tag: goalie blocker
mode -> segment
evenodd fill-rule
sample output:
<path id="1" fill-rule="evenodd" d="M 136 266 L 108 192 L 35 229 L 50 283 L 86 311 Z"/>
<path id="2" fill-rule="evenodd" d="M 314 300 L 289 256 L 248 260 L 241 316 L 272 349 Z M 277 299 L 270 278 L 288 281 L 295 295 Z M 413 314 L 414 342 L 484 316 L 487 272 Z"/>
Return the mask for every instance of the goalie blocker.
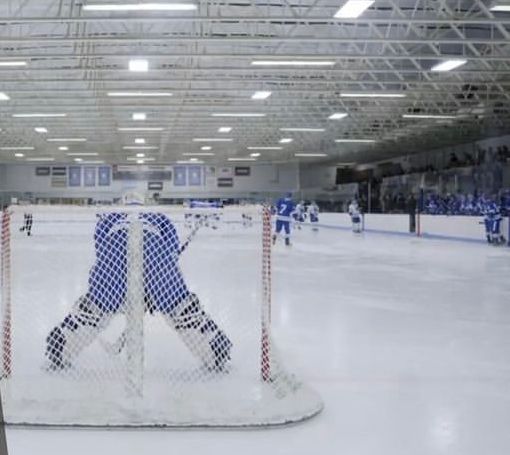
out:
<path id="1" fill-rule="evenodd" d="M 230 359 L 231 341 L 208 314 L 202 309 L 198 297 L 188 290 L 178 264 L 178 257 L 182 250 L 174 226 L 165 215 L 156 213 L 140 213 L 138 219 L 142 225 L 143 258 L 140 262 L 143 269 L 143 291 L 138 294 L 143 296 L 145 310 L 160 312 L 194 356 L 209 370 L 223 371 Z M 89 273 L 88 292 L 77 301 L 73 309 L 60 324 L 51 330 L 46 340 L 46 356 L 51 370 L 61 370 L 70 367 L 75 359 L 86 346 L 90 345 L 105 328 L 116 314 L 126 312 L 126 300 L 128 284 L 128 233 L 130 221 L 125 213 L 113 213 L 103 216 L 98 222 L 94 235 L 96 260 Z"/>

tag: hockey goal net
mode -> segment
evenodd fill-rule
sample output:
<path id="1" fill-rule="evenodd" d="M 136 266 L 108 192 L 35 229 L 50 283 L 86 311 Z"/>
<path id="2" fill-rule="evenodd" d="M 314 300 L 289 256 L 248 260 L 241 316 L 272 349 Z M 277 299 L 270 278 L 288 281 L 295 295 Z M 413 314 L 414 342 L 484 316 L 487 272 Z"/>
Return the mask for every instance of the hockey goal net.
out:
<path id="1" fill-rule="evenodd" d="M 212 209 L 192 209 L 161 207 L 116 207 L 103 208 L 52 206 L 9 207 L 2 215 L 1 274 L 2 401 L 5 422 L 24 424 L 104 426 L 244 426 L 280 424 L 302 420 L 321 411 L 322 403 L 317 394 L 283 369 L 271 336 L 271 218 L 269 210 L 263 207 Z M 26 214 L 31 214 L 29 231 Z"/>

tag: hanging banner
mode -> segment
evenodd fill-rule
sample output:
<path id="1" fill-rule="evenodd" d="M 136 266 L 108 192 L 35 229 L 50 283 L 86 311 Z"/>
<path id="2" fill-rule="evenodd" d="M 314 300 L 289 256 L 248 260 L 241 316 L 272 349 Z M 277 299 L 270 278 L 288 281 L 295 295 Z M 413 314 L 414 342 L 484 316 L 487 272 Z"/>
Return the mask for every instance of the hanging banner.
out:
<path id="1" fill-rule="evenodd" d="M 178 166 L 174 167 L 174 186 L 186 186 L 186 168 L 183 166 Z"/>
<path id="2" fill-rule="evenodd" d="M 98 169 L 98 185 L 101 186 L 110 186 L 111 182 L 111 168 L 108 166 L 100 166 Z"/>
<path id="3" fill-rule="evenodd" d="M 84 186 L 88 187 L 92 187 L 96 186 L 96 168 L 94 167 L 85 167 L 84 170 Z"/>
<path id="4" fill-rule="evenodd" d="M 71 187 L 77 187 L 81 186 L 82 175 L 81 168 L 82 167 L 76 166 L 71 166 L 69 167 L 68 178 L 68 186 Z"/>
<path id="5" fill-rule="evenodd" d="M 199 166 L 189 166 L 188 169 L 188 184 L 191 186 L 201 186 L 202 184 L 202 168 Z"/>

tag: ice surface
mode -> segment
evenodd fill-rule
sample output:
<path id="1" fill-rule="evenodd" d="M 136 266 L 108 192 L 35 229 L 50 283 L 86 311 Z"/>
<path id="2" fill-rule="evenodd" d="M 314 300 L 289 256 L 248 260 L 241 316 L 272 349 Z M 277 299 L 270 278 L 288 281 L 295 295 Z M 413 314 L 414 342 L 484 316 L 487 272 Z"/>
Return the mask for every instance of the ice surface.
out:
<path id="1" fill-rule="evenodd" d="M 73 431 L 8 429 L 10 454 L 119 454 L 123 455 L 181 453 L 236 454 L 253 455 L 267 454 L 438 455 L 507 455 L 510 451 L 510 305 L 510 250 L 475 244 L 369 234 L 357 236 L 345 231 L 323 230 L 317 233 L 304 229 L 294 234 L 293 246 L 288 250 L 279 242 L 274 251 L 273 327 L 278 346 L 285 355 L 285 364 L 293 366 L 301 378 L 319 391 L 325 402 L 325 410 L 317 417 L 305 423 L 277 430 L 257 431 Z"/>

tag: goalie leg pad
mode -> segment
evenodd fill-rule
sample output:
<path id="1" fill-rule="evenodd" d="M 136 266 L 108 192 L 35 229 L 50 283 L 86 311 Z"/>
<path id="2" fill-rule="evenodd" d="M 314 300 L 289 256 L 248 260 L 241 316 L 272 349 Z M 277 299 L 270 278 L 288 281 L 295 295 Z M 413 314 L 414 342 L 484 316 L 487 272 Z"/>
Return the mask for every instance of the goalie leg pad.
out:
<path id="1" fill-rule="evenodd" d="M 187 347 L 209 370 L 216 371 L 222 371 L 230 359 L 230 351 L 233 344 L 225 334 L 212 319 L 202 308 L 196 294 L 191 294 L 186 299 L 179 304 L 171 315 L 165 315 L 168 321 L 175 329 Z"/>
<path id="2" fill-rule="evenodd" d="M 88 296 L 83 296 L 79 298 L 70 314 L 66 316 L 61 324 L 51 330 L 46 339 L 46 356 L 49 362 L 49 368 L 53 370 L 60 370 L 68 368 L 81 351 L 92 342 L 100 331 L 106 324 L 108 320 L 105 314 L 101 312 Z"/>

